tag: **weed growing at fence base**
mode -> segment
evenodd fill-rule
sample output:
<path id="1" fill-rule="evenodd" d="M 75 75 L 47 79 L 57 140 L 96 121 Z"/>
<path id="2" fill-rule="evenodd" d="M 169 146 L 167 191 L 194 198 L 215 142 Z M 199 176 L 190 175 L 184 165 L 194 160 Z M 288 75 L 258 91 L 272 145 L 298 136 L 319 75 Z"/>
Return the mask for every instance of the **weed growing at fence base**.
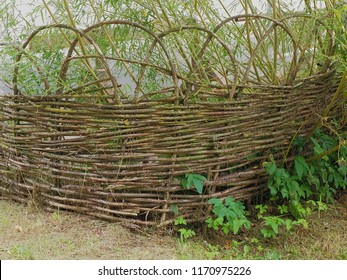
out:
<path id="1" fill-rule="evenodd" d="M 260 204 L 253 207 L 257 212 L 255 217 L 261 225 L 260 232 L 264 238 L 274 238 L 278 235 L 284 235 L 299 228 L 308 229 L 309 225 L 308 219 L 314 210 L 318 213 L 318 217 L 329 208 L 328 203 L 334 203 L 336 194 L 345 191 L 347 186 L 347 165 L 345 160 L 347 156 L 346 135 L 344 131 L 340 134 L 335 130 L 333 135 L 318 129 L 306 143 L 304 139 L 298 138 L 293 141 L 296 155 L 294 161 L 286 165 L 286 161 L 279 167 L 271 154 L 270 161 L 263 164 L 269 176 L 268 185 L 270 197 L 267 204 Z M 231 196 L 224 199 L 215 198 L 208 200 L 212 207 L 211 217 L 206 220 L 207 227 L 227 234 L 232 233 L 236 236 L 243 227 L 246 231 L 251 228 L 250 216 L 245 210 L 245 206 L 239 201 L 235 201 Z M 181 242 L 195 235 L 193 229 L 179 228 Z M 181 215 L 175 221 L 175 225 L 188 225 Z M 190 177 L 188 178 L 201 178 L 197 175 Z M 203 189 L 201 184 L 201 194 Z"/>

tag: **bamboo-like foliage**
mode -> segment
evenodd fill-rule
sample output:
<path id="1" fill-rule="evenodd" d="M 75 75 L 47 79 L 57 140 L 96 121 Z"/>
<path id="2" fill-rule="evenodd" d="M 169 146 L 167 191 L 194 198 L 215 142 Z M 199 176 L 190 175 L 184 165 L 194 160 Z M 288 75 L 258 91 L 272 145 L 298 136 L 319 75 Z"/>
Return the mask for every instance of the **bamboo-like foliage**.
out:
<path id="1" fill-rule="evenodd" d="M 338 85 L 333 58 L 336 35 L 326 21 L 316 15 L 305 13 L 257 14 L 252 5 L 245 3 L 246 14 L 231 16 L 217 23 L 207 19 L 205 14 L 195 6 L 198 20 L 181 24 L 172 22 L 173 14 L 159 12 L 153 7 L 150 11 L 157 15 L 158 23 L 152 26 L 121 19 L 102 21 L 94 2 L 90 1 L 98 22 L 85 28 L 76 27 L 68 8 L 69 22 L 42 26 L 29 35 L 17 53 L 13 81 L 13 94 L 0 97 L 1 130 L 0 135 L 0 189 L 3 196 L 23 202 L 29 199 L 42 204 L 45 208 L 73 210 L 109 220 L 161 226 L 172 223 L 175 218 L 173 206 L 189 221 L 204 220 L 209 213 L 207 200 L 213 197 L 223 198 L 230 196 L 245 200 L 257 197 L 265 191 L 266 175 L 260 166 L 270 153 L 281 159 L 295 134 L 305 135 L 310 131 L 323 111 L 326 103 L 332 100 L 331 107 L 340 106 L 334 93 Z M 202 195 L 182 188 L 180 180 L 186 174 L 201 174 L 207 177 Z M 48 47 L 52 33 L 55 43 L 51 45 L 55 52 L 49 52 Z M 159 1 L 154 1 L 162 11 L 166 12 Z"/>

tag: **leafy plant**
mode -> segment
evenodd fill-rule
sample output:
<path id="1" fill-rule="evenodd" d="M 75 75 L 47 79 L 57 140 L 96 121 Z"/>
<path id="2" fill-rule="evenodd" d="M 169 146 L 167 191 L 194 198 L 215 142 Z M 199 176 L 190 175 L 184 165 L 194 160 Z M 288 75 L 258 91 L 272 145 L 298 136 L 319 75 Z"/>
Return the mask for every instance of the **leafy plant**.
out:
<path id="1" fill-rule="evenodd" d="M 180 234 L 180 240 L 181 242 L 185 242 L 188 239 L 196 235 L 195 231 L 184 227 L 182 227 L 178 229 L 178 231 Z M 176 218 L 174 222 L 174 225 L 179 226 L 187 226 L 187 222 L 184 218 L 183 216 L 180 216 Z"/>
<path id="2" fill-rule="evenodd" d="M 276 207 L 280 215 L 272 215 L 264 216 L 268 208 L 262 204 L 255 207 L 259 210 L 257 217 L 264 220 L 264 227 L 261 231 L 264 237 L 274 237 L 278 234 L 281 227 L 285 227 L 289 232 L 295 224 L 307 227 L 307 222 L 304 218 L 311 213 L 313 208 L 317 209 L 319 213 L 327 209 L 327 205 L 322 201 L 333 202 L 333 195 L 340 189 L 345 189 L 347 182 L 347 169 L 345 164 L 345 160 L 347 153 L 343 134 L 341 135 L 336 134 L 332 135 L 323 132 L 318 128 L 310 139 L 311 145 L 305 142 L 303 138 L 297 137 L 293 142 L 299 152 L 311 149 L 313 155 L 306 160 L 303 155 L 299 154 L 294 158 L 293 164 L 278 166 L 272 155 L 270 161 L 263 164 L 263 165 L 269 176 L 268 185 L 273 203 L 283 202 Z M 294 220 L 289 217 L 284 219 L 281 215 L 289 215 L 295 218 Z"/>
<path id="3" fill-rule="evenodd" d="M 184 174 L 186 175 L 182 178 L 181 183 L 182 187 L 186 189 L 191 189 L 193 186 L 199 194 L 202 194 L 203 192 L 203 182 L 207 180 L 206 177 L 203 176 L 198 174 Z"/>
<path id="4" fill-rule="evenodd" d="M 302 209 L 300 201 L 305 199 L 314 198 L 324 199 L 331 202 L 333 201 L 333 195 L 339 189 L 346 189 L 347 179 L 347 167 L 345 163 L 345 159 L 347 155 L 346 146 L 342 145 L 336 150 L 339 145 L 337 138 L 325 133 L 318 129 L 310 139 L 312 144 L 313 156 L 307 160 L 301 155 L 297 155 L 294 160 L 294 165 L 286 169 L 284 166 L 278 167 L 273 157 L 270 157 L 270 161 L 263 164 L 264 167 L 269 175 L 268 185 L 271 195 L 288 201 L 293 215 L 299 215 L 304 213 L 306 209 Z M 299 149 L 302 150 L 302 140 L 298 140 L 293 143 L 300 143 Z"/>
<path id="5" fill-rule="evenodd" d="M 227 197 L 224 201 L 218 198 L 211 198 L 208 202 L 213 205 L 212 211 L 215 215 L 214 219 L 211 217 L 206 220 L 208 227 L 217 230 L 221 229 L 224 234 L 229 234 L 227 233 L 231 232 L 236 235 L 242 227 L 249 229 L 251 225 L 250 221 L 247 219 L 246 215 L 245 206 L 240 201 L 236 201 L 231 197 Z"/>
<path id="6" fill-rule="evenodd" d="M 312 171 L 309 175 L 311 181 L 315 187 L 316 194 L 320 199 L 324 199 L 328 202 L 333 202 L 333 194 L 335 194 L 338 189 L 346 189 L 347 183 L 347 166 L 345 160 L 347 157 L 347 144 L 345 140 L 347 135 L 345 133 L 336 137 L 332 136 L 317 129 L 314 134 L 310 139 L 313 144 L 313 155 L 310 159 L 312 167 Z"/>
<path id="7" fill-rule="evenodd" d="M 180 216 L 176 218 L 174 222 L 174 225 L 187 225 L 187 224 L 186 220 L 182 217 L 184 216 Z"/>
<path id="8" fill-rule="evenodd" d="M 274 238 L 279 232 L 279 227 L 282 225 L 286 224 L 286 221 L 283 219 L 279 217 L 275 216 L 267 216 L 269 217 L 264 217 L 265 223 L 265 227 L 262 229 L 261 230 L 262 235 L 265 237 L 270 237 Z M 290 221 L 289 219 L 288 221 Z"/>
<path id="9" fill-rule="evenodd" d="M 275 238 L 279 234 L 281 230 L 291 231 L 294 226 L 303 225 L 301 226 L 307 227 L 307 220 L 303 219 L 294 220 L 288 217 L 289 209 L 287 205 L 279 205 L 277 208 L 279 215 L 275 214 L 271 215 L 272 214 L 267 214 L 268 210 L 268 206 L 261 204 L 255 207 L 258 211 L 257 216 L 259 220 L 263 220 L 263 226 L 260 231 L 264 238 Z"/>
<path id="10" fill-rule="evenodd" d="M 263 165 L 269 175 L 268 187 L 272 196 L 279 197 L 286 199 L 290 201 L 295 200 L 297 201 L 310 195 L 310 189 L 305 185 L 300 185 L 299 183 L 303 176 L 303 174 L 307 173 L 307 165 L 302 157 L 298 156 L 295 160 L 295 168 L 296 174 L 291 174 L 286 168 L 282 167 L 277 167 L 276 163 L 273 157 L 269 158 L 272 160 L 269 162 L 265 162 Z"/>
<path id="11" fill-rule="evenodd" d="M 180 238 L 181 242 L 183 242 L 192 237 L 196 235 L 195 231 L 190 229 L 182 228 L 177 231 L 180 233 Z"/>
<path id="12" fill-rule="evenodd" d="M 259 209 L 258 210 L 257 218 L 260 219 L 263 217 L 263 213 L 264 214 L 268 211 L 268 207 L 267 205 L 259 204 L 260 205 L 256 205 L 255 208 L 255 209 Z"/>
<path id="13" fill-rule="evenodd" d="M 307 201 L 307 203 L 312 205 L 312 206 L 318 210 L 318 217 L 320 217 L 320 213 L 323 211 L 329 210 L 328 209 L 328 205 L 320 200 L 316 201 L 314 200 L 311 200 Z"/>

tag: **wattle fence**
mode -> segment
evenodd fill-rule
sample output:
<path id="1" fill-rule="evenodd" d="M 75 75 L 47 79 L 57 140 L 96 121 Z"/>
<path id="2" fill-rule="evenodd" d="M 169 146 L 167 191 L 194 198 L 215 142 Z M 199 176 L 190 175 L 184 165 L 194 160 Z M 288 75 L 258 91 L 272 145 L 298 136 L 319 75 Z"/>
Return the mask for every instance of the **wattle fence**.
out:
<path id="1" fill-rule="evenodd" d="M 277 21 L 260 15 L 242 15 L 227 20 L 213 30 L 187 26 L 177 28 L 157 34 L 140 25 L 126 21 L 104 22 L 84 30 L 61 25 L 43 27 L 34 32 L 23 45 L 18 56 L 14 76 L 13 94 L 0 97 L 0 194 L 4 197 L 24 203 L 30 201 L 49 209 L 70 210 L 109 220 L 144 225 L 164 226 L 174 222 L 176 209 L 188 222 L 204 220 L 210 213 L 209 198 L 230 196 L 242 200 L 250 200 L 266 192 L 267 176 L 261 165 L 272 154 L 278 159 L 282 158 L 295 134 L 304 135 L 310 131 L 336 90 L 337 84 L 334 68 L 329 59 L 318 63 L 311 46 L 302 44 L 290 31 L 285 21 Z M 52 76 L 45 77 L 38 64 L 36 73 L 42 81 L 42 91 L 33 94 L 23 93 L 25 86 L 20 80 L 21 62 L 28 57 L 26 50 L 40 32 L 49 29 L 66 30 L 78 35 L 76 40 L 71 40 L 60 70 L 56 76 L 57 86 L 50 86 Z M 133 28 L 147 34 L 152 40 L 146 55 L 138 60 L 105 54 L 94 37 L 95 31 L 110 26 Z M 220 28 L 231 23 L 243 27 L 265 20 L 269 22 L 261 37 L 251 46 L 238 44 L 238 50 L 244 49 L 243 58 L 238 60 L 235 50 L 217 36 Z M 194 35 L 203 33 L 205 37 L 190 65 L 182 66 L 182 54 L 178 60 L 172 55 L 180 51 L 167 49 L 166 39 L 194 30 Z M 79 71 L 68 67 L 76 60 L 83 60 L 87 67 L 94 64 L 103 70 L 82 85 L 66 85 L 69 77 Z M 110 66 L 110 61 L 137 66 L 136 77 L 132 81 L 134 86 L 128 96 Z M 292 47 L 290 60 L 278 54 L 272 44 L 268 62 L 260 52 L 275 37 L 282 38 L 286 34 Z M 193 189 L 182 189 L 181 180 L 187 174 L 198 174 L 206 177 L 202 194 Z M 170 80 L 159 89 L 147 90 L 145 72 L 148 67 Z M 256 67 L 262 61 L 276 68 L 279 60 L 289 63 L 280 77 Z M 209 57 L 214 51 L 224 51 L 222 65 L 227 71 L 212 68 Z M 81 37 L 94 52 L 81 54 Z M 317 35 L 329 37 L 325 29 L 315 28 Z M 156 53 L 163 58 L 156 66 L 151 58 Z M 309 64 L 306 58 L 310 49 Z M 327 52 L 331 49 L 323 45 Z"/>

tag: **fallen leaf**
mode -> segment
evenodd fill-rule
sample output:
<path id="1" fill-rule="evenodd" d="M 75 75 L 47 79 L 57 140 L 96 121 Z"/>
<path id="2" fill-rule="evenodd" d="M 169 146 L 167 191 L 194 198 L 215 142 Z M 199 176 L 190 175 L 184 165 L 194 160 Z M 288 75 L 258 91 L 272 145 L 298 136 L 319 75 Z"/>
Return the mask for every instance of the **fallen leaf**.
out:
<path id="1" fill-rule="evenodd" d="M 17 232 L 21 232 L 22 234 L 23 230 L 22 227 L 18 225 L 17 226 L 16 224 L 15 229 Z"/>

